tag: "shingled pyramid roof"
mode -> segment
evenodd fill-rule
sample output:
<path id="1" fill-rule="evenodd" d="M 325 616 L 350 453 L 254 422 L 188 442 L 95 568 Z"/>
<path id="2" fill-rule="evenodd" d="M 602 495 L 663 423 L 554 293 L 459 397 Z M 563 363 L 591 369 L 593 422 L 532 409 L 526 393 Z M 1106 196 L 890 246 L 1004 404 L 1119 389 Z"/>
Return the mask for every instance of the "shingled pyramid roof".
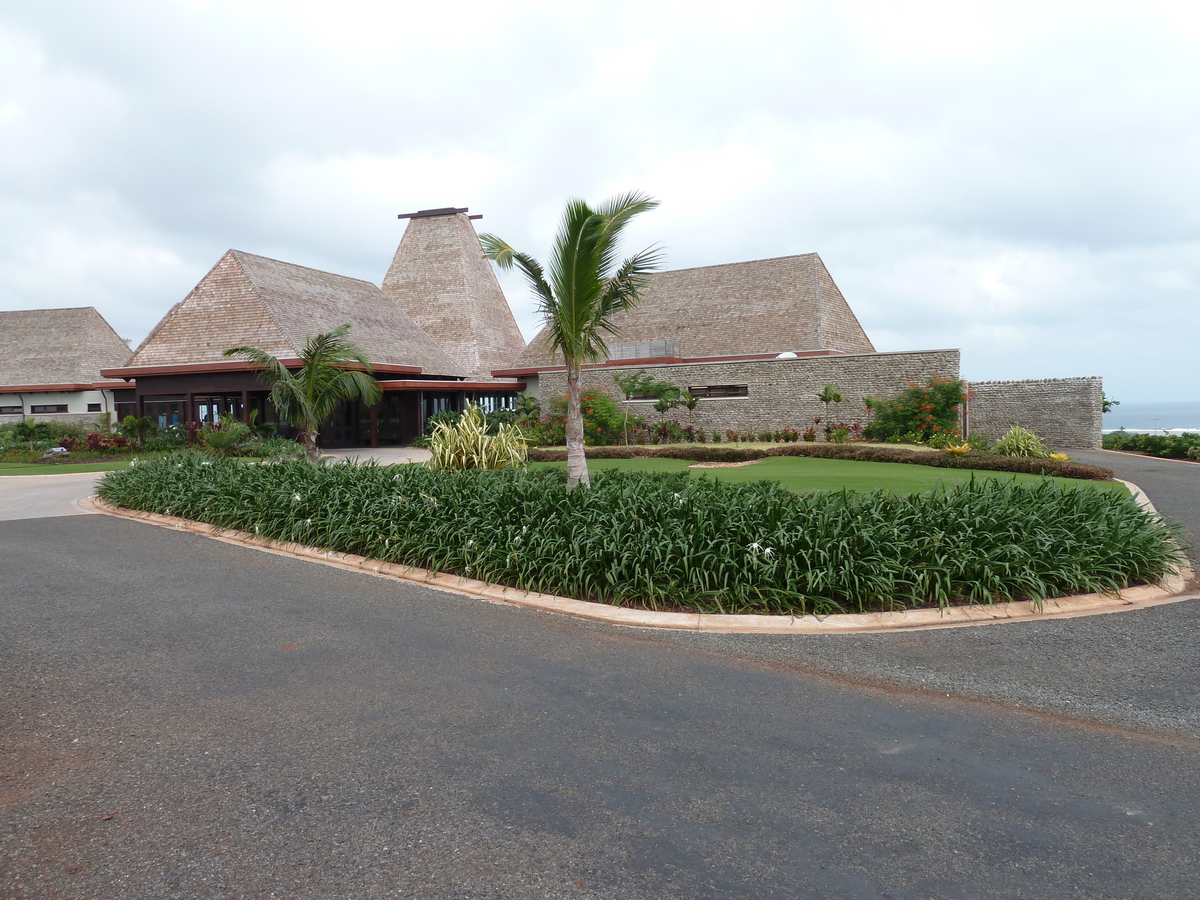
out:
<path id="1" fill-rule="evenodd" d="M 641 302 L 634 310 L 612 317 L 619 333 L 607 343 L 678 341 L 680 355 L 686 358 L 734 356 L 829 349 L 851 352 L 874 352 L 872 345 L 817 253 L 654 273 L 641 294 Z M 547 330 L 543 329 L 510 368 L 519 369 L 561 364 L 561 355 L 551 363 Z"/>
<path id="2" fill-rule="evenodd" d="M 489 262 L 484 258 L 475 229 L 463 209 L 425 210 L 412 215 L 382 285 L 382 291 L 426 331 L 473 378 L 489 378 L 492 371 L 508 366 L 525 349 L 526 345 Z"/>
<path id="3" fill-rule="evenodd" d="M 123 365 L 130 355 L 129 347 L 93 307 L 0 311 L 0 387 L 67 385 L 90 385 L 101 380 L 100 369 Z"/>
<path id="4" fill-rule="evenodd" d="M 224 362 L 223 350 L 240 344 L 256 347 L 281 359 L 298 358 L 308 338 L 346 323 L 354 325 L 349 337 L 363 348 L 373 365 L 419 366 L 424 374 L 462 378 L 466 372 L 372 283 L 230 249 L 187 296 L 167 313 L 129 360 L 128 367 L 179 365 Z"/>

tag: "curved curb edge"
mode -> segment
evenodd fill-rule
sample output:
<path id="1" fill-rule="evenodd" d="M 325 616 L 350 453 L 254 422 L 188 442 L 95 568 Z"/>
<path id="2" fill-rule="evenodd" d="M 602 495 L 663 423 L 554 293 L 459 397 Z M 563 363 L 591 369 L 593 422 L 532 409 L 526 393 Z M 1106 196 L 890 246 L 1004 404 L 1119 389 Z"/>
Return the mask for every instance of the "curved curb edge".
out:
<path id="1" fill-rule="evenodd" d="M 1047 599 L 1040 606 L 1032 601 L 1013 601 L 997 604 L 873 613 L 791 616 L 672 613 L 627 608 L 528 591 L 414 567 L 287 542 L 279 542 L 246 532 L 222 530 L 209 524 L 164 515 L 114 507 L 93 496 L 80 499 L 79 506 L 90 511 L 187 532 L 264 551 L 482 599 L 487 602 L 523 607 L 619 626 L 721 633 L 788 634 L 838 634 L 962 627 L 1007 622 L 1027 622 L 1119 612 L 1200 598 L 1200 594 L 1182 594 L 1194 572 L 1182 567 L 1156 585 L 1133 586 L 1111 594 L 1089 594 Z M 1154 507 L 1137 486 L 1123 481 L 1142 506 L 1155 513 Z"/>

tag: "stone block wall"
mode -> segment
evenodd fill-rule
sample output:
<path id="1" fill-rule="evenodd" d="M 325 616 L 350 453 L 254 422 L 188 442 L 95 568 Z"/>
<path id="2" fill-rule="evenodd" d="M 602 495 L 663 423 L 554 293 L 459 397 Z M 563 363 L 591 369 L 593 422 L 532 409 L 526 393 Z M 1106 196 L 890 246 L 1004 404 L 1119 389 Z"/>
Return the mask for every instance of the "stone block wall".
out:
<path id="1" fill-rule="evenodd" d="M 1092 449 L 1101 447 L 1102 431 L 1102 379 L 1098 377 L 972 382 L 970 388 L 972 395 L 967 412 L 967 434 L 985 433 L 992 439 L 1000 438 L 1012 425 L 1020 425 L 1034 432 L 1048 445 L 1061 449 Z"/>
<path id="2" fill-rule="evenodd" d="M 731 429 L 740 432 L 774 431 L 787 427 L 802 431 L 817 417 L 826 418 L 826 407 L 816 397 L 830 383 L 843 395 L 843 403 L 831 405 L 828 417 L 836 422 L 867 424 L 870 418 L 862 397 L 886 398 L 899 394 L 908 383 L 922 381 L 933 373 L 952 378 L 959 377 L 959 350 L 936 350 L 908 352 L 856 354 L 788 359 L 623 366 L 619 371 L 628 372 L 642 368 L 657 381 L 668 381 L 683 388 L 745 384 L 749 396 L 701 399 L 693 413 L 682 408 L 668 412 L 666 417 L 711 432 Z M 612 380 L 612 368 L 584 369 L 583 385 L 607 390 L 625 407 L 653 423 L 664 418 L 653 409 L 653 401 L 623 401 L 621 392 Z M 544 406 L 566 392 L 565 372 L 542 372 L 536 390 Z"/>

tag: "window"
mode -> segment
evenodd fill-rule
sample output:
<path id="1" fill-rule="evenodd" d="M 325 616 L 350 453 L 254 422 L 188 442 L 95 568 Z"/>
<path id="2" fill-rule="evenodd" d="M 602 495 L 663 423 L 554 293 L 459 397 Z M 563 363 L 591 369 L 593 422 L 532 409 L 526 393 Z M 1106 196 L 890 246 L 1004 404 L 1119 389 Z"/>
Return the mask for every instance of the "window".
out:
<path id="1" fill-rule="evenodd" d="M 0 406 L 0 415 L 22 415 L 24 411 L 22 406 Z"/>
<path id="2" fill-rule="evenodd" d="M 87 412 L 100 412 L 102 408 L 102 403 L 87 403 Z"/>
<path id="3" fill-rule="evenodd" d="M 711 399 L 716 398 L 728 398 L 749 397 L 748 385 L 711 385 L 709 386 L 694 386 L 689 388 L 689 392 L 695 397 Z"/>
<path id="4" fill-rule="evenodd" d="M 515 393 L 495 394 L 477 394 L 477 403 L 481 410 L 487 413 L 495 412 L 502 409 L 507 410 L 511 410 L 515 408 L 516 402 L 516 397 Z"/>
<path id="5" fill-rule="evenodd" d="M 68 410 L 68 404 L 48 404 L 44 405 L 31 405 L 30 412 L 34 414 L 66 413 Z"/>

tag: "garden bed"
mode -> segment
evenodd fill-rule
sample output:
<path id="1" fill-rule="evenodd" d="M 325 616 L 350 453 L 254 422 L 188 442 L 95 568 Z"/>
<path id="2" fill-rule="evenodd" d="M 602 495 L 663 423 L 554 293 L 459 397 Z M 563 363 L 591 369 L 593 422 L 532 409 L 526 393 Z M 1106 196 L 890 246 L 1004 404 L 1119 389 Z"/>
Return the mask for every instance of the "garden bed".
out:
<path id="1" fill-rule="evenodd" d="M 97 492 L 112 505 L 192 519 L 277 540 L 415 566 L 528 590 L 645 609 L 793 615 L 892 610 L 1051 597 L 1156 582 L 1180 559 L 1174 528 L 1144 511 L 1124 491 L 1058 490 L 1051 481 L 1029 486 L 988 480 L 926 495 L 828 493 L 799 496 L 770 483 L 729 484 L 681 475 L 598 473 L 591 488 L 567 493 L 561 473 L 498 472 L 438 473 L 421 467 L 335 466 L 317 468 L 291 461 L 264 468 L 190 454 L 144 464 L 105 477 Z"/>

